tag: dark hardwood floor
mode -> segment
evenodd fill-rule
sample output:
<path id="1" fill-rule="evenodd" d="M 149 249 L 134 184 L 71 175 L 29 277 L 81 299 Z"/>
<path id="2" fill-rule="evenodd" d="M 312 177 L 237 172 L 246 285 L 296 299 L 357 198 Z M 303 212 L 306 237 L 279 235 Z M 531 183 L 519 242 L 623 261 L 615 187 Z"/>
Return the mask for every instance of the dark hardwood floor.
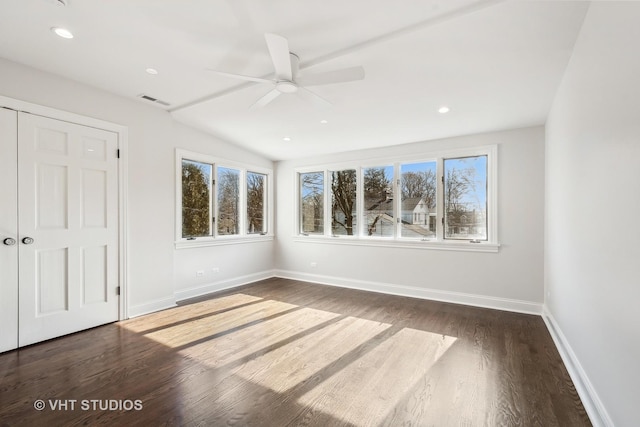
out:
<path id="1" fill-rule="evenodd" d="M 156 426 L 191 425 L 208 426 L 587 426 L 591 424 L 541 317 L 316 285 L 281 279 L 273 279 L 189 302 L 176 308 L 74 334 L 0 355 L 0 424 L 10 426 L 128 425 Z M 34 409 L 41 399 L 45 409 Z"/>

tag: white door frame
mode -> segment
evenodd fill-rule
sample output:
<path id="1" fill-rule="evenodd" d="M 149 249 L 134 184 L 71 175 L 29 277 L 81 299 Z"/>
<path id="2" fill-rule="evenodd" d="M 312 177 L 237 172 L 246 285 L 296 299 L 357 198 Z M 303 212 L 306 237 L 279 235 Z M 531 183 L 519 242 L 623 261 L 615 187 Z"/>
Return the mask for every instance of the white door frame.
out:
<path id="1" fill-rule="evenodd" d="M 118 215 L 119 227 L 118 233 L 119 241 L 118 247 L 119 253 L 118 279 L 120 288 L 119 303 L 119 320 L 128 319 L 128 303 L 129 299 L 128 280 L 127 252 L 128 244 L 127 240 L 128 232 L 127 212 L 128 164 L 128 127 L 110 122 L 78 114 L 60 110 L 7 97 L 0 96 L 0 107 L 6 107 L 18 111 L 25 112 L 50 118 L 114 132 L 118 135 L 118 146 L 120 157 L 118 163 L 118 203 L 119 211 Z"/>

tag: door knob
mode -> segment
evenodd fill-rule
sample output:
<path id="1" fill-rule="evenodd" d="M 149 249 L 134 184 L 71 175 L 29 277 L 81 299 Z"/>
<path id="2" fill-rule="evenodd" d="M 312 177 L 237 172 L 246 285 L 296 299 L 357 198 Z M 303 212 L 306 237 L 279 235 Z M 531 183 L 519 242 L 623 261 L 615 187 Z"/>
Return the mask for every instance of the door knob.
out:
<path id="1" fill-rule="evenodd" d="M 34 243 L 34 239 L 30 237 L 26 237 L 22 239 L 22 243 L 27 244 L 27 245 L 30 244 Z"/>
<path id="2" fill-rule="evenodd" d="M 5 238 L 3 241 L 4 244 L 8 246 L 11 246 L 16 244 L 17 243 L 15 239 L 11 238 Z"/>

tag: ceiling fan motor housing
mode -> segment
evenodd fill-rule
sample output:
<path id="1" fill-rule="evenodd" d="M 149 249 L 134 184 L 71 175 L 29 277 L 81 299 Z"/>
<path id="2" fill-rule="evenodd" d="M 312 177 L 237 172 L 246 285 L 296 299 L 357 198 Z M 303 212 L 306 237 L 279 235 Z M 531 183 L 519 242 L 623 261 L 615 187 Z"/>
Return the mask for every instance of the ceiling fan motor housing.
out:
<path id="1" fill-rule="evenodd" d="M 287 94 L 291 93 L 295 93 L 298 89 L 298 87 L 294 82 L 286 81 L 278 81 L 276 84 L 276 88 L 279 92 Z"/>

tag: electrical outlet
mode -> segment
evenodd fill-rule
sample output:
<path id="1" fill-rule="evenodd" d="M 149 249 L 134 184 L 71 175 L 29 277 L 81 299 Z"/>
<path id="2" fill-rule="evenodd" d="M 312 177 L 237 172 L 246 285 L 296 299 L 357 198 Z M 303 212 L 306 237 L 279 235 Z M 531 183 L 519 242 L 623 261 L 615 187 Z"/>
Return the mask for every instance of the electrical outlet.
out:
<path id="1" fill-rule="evenodd" d="M 311 268 L 316 268 L 317 266 L 317 262 L 311 262 L 310 264 Z"/>
<path id="2" fill-rule="evenodd" d="M 213 267 L 215 268 L 212 268 L 212 272 L 215 273 L 219 273 L 220 271 L 221 270 L 217 267 Z"/>
<path id="3" fill-rule="evenodd" d="M 199 277 L 204 276 L 204 270 L 199 270 L 196 272 L 196 276 Z"/>

